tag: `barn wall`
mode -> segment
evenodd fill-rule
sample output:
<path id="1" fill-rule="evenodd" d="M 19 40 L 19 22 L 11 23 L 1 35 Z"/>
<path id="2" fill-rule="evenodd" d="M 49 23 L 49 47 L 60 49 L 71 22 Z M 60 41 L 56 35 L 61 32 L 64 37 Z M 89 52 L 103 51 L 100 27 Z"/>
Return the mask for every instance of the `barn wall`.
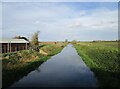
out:
<path id="1" fill-rule="evenodd" d="M 8 45 L 9 44 L 5 43 L 0 44 L 2 45 L 2 53 L 5 53 L 9 51 L 8 46 Z"/>
<path id="2" fill-rule="evenodd" d="M 26 50 L 26 43 L 2 43 L 2 53 L 12 52 L 22 50 Z M 27 43 L 28 46 L 30 44 Z M 27 45 L 27 50 L 28 48 L 28 47 Z"/>
<path id="3" fill-rule="evenodd" d="M 13 43 L 15 44 L 11 44 L 11 52 L 22 50 L 25 50 L 26 48 L 26 44 L 25 43 L 21 43 L 17 44 L 19 43 Z"/>

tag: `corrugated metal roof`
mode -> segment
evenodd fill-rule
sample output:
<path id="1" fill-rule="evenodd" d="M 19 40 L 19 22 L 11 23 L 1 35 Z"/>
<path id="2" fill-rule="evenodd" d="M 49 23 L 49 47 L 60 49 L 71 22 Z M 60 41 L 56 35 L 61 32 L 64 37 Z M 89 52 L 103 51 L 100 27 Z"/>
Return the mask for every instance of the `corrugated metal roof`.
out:
<path id="1" fill-rule="evenodd" d="M 0 43 L 29 43 L 29 42 L 23 39 L 0 39 Z"/>

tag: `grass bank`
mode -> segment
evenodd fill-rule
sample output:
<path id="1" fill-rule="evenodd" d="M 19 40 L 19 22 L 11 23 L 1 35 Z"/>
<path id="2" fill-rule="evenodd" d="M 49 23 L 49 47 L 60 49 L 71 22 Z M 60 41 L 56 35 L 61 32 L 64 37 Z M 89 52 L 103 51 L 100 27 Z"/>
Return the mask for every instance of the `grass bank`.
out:
<path id="1" fill-rule="evenodd" d="M 95 74 L 96 78 L 97 77 L 99 84 L 100 87 L 120 87 L 119 82 L 120 84 L 120 59 L 119 61 L 120 52 L 118 50 L 118 42 L 78 42 L 80 43 L 73 44 L 75 48 L 76 48 L 78 53 L 82 58 L 83 60 L 90 68 Z"/>
<path id="2" fill-rule="evenodd" d="M 31 50 L 25 50 L 9 53 L 5 53 L 1 55 L 2 57 L 2 78 L 3 88 L 5 88 L 9 86 L 15 82 L 16 81 L 17 81 L 28 74 L 30 72 L 34 70 L 40 66 L 40 64 L 47 60 L 52 56 L 60 52 L 66 45 L 67 44 L 62 43 L 58 43 L 56 44 L 46 44 L 39 49 L 41 49 L 45 51 L 48 55 L 44 55 L 39 52 L 38 52 Z M 41 43 L 42 45 L 44 44 L 42 43 Z"/>
<path id="3" fill-rule="evenodd" d="M 63 48 L 64 47 L 68 44 L 67 43 L 59 42 L 51 42 L 47 43 L 42 43 L 47 46 L 42 47 L 41 50 L 42 50 L 48 54 L 48 56 L 52 56 L 60 52 Z"/>

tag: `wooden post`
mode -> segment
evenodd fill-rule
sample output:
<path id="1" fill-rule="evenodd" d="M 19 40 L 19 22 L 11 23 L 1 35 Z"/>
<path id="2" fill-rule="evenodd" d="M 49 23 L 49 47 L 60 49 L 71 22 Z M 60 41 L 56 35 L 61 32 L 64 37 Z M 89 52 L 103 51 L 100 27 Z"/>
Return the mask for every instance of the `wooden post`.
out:
<path id="1" fill-rule="evenodd" d="M 8 47 L 10 53 L 11 51 L 11 42 L 9 41 L 8 45 L 9 49 Z"/>
<path id="2" fill-rule="evenodd" d="M 7 43 L 7 52 L 9 52 L 9 43 Z"/>
<path id="3" fill-rule="evenodd" d="M 26 51 L 27 49 L 27 42 L 26 44 Z"/>
<path id="4" fill-rule="evenodd" d="M 11 41 L 10 43 L 10 53 L 11 51 Z"/>
<path id="5" fill-rule="evenodd" d="M 11 51 L 11 42 L 10 44 L 10 53 Z"/>

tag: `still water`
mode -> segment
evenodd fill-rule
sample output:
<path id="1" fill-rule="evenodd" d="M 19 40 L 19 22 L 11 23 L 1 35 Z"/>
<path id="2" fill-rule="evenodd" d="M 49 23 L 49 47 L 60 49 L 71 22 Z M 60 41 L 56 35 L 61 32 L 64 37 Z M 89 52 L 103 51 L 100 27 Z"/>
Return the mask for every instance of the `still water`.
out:
<path id="1" fill-rule="evenodd" d="M 39 68 L 33 71 L 26 76 L 25 76 L 17 82 L 12 85 L 11 87 L 97 87 L 97 80 L 94 75 L 94 74 L 86 65 L 82 60 L 80 56 L 78 54 L 74 47 L 70 44 L 69 44 L 58 54 L 52 57 L 47 61 L 42 64 Z"/>

